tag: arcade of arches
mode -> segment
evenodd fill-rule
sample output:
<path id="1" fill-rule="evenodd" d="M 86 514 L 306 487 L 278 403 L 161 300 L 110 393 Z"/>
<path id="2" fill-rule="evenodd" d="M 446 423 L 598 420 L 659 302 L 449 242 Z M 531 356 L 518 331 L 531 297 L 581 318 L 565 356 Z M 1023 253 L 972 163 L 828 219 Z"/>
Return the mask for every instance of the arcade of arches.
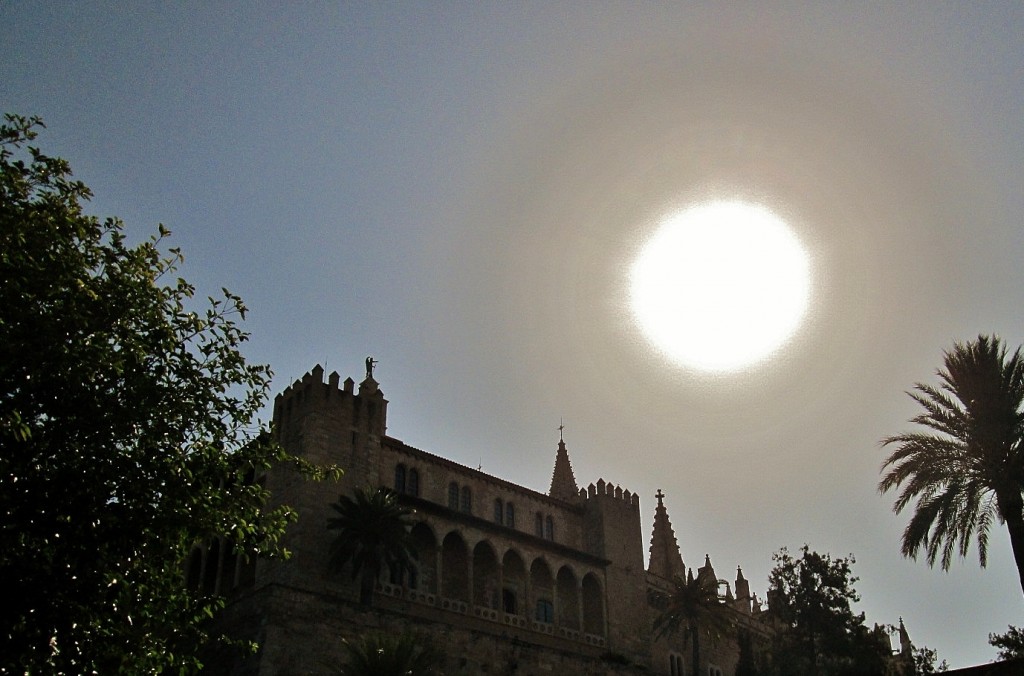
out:
<path id="1" fill-rule="evenodd" d="M 403 581 L 408 588 L 424 594 L 430 594 L 519 619 L 524 626 L 531 622 L 595 636 L 605 636 L 605 601 L 598 570 L 584 570 L 576 563 L 551 562 L 546 555 L 528 555 L 511 545 L 496 546 L 486 538 L 470 544 L 458 530 L 451 530 L 438 539 L 431 524 L 422 521 L 415 524 L 411 531 L 417 554 L 415 570 Z"/>

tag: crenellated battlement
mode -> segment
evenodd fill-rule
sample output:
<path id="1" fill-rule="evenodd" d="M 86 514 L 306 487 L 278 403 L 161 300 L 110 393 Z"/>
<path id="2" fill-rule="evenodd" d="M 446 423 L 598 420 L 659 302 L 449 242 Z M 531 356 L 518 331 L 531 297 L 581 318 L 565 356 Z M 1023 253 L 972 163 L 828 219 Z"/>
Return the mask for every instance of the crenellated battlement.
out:
<path id="1" fill-rule="evenodd" d="M 387 402 L 376 381 L 370 376 L 357 386 L 352 378 L 341 379 L 337 372 L 332 372 L 325 381 L 323 367 L 318 364 L 275 397 L 273 419 L 274 432 L 280 441 L 304 456 L 326 462 L 337 462 L 345 457 L 345 448 L 364 447 L 367 441 L 383 437 L 386 431 Z"/>
<path id="2" fill-rule="evenodd" d="M 274 423 L 280 425 L 284 423 L 286 418 L 292 416 L 301 409 L 308 409 L 318 401 L 329 399 L 333 397 L 348 398 L 355 396 L 354 389 L 354 381 L 350 378 L 345 379 L 343 389 L 339 386 L 340 376 L 335 370 L 329 376 L 326 384 L 323 379 L 324 370 L 318 363 L 311 371 L 307 372 L 275 397 L 274 410 Z"/>
<path id="3" fill-rule="evenodd" d="M 616 486 L 612 483 L 607 483 L 601 478 L 595 483 L 589 484 L 585 489 L 581 488 L 579 492 L 580 497 L 586 500 L 593 499 L 605 499 L 609 498 L 619 500 L 635 509 L 639 510 L 639 495 L 623 489 L 621 486 Z"/>

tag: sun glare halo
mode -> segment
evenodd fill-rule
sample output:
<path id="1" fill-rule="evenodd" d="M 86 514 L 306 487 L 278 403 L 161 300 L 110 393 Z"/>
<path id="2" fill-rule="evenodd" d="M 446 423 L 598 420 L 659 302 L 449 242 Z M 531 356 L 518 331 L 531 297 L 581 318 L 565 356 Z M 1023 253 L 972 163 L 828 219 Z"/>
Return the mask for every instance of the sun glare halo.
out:
<path id="1" fill-rule="evenodd" d="M 716 201 L 695 205 L 666 218 L 643 248 L 630 270 L 630 303 L 636 321 L 647 338 L 671 361 L 703 371 L 720 372 L 736 371 L 760 361 L 774 352 L 794 334 L 808 308 L 810 292 L 810 265 L 806 251 L 785 221 L 762 205 L 740 201 Z"/>

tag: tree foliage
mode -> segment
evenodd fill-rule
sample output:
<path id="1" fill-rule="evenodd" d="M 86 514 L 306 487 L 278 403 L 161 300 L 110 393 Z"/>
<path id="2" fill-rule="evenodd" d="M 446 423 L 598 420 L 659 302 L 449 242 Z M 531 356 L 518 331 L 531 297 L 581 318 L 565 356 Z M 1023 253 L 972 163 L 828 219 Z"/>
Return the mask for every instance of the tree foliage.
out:
<path id="1" fill-rule="evenodd" d="M 280 554 L 279 538 L 293 513 L 286 507 L 267 509 L 265 490 L 248 479 L 286 456 L 257 431 L 255 417 L 265 401 L 271 371 L 265 366 L 248 364 L 239 349 L 248 336 L 236 324 L 247 312 L 240 298 L 224 290 L 222 297 L 196 303 L 192 285 L 174 275 L 183 257 L 178 249 L 161 250 L 167 230 L 135 246 L 129 245 L 121 221 L 87 216 L 82 207 L 92 193 L 72 177 L 68 163 L 30 145 L 42 122 L 8 114 L 0 130 L 0 508 L 0 575 L 6 589 L 0 631 L 0 671 L 7 673 L 151 673 L 195 668 L 194 646 L 206 637 L 201 624 L 218 608 L 218 599 L 195 597 L 185 592 L 182 572 L 189 550 L 197 543 L 218 536 L 244 555 Z"/>
<path id="2" fill-rule="evenodd" d="M 365 636 L 354 642 L 344 641 L 349 662 L 341 669 L 342 676 L 433 676 L 440 673 L 440 668 L 443 663 L 443 653 L 432 644 L 423 641 L 410 634 L 392 634 L 374 633 Z"/>
<path id="3" fill-rule="evenodd" d="M 769 578 L 769 613 L 779 628 L 770 651 L 770 662 L 773 673 L 795 676 L 809 675 L 884 674 L 889 656 L 885 632 L 868 629 L 864 624 L 864 615 L 853 613 L 852 604 L 860 600 L 853 586 L 857 579 L 852 573 L 853 556 L 833 559 L 831 555 L 814 552 L 805 544 L 795 558 L 785 547 L 773 556 L 775 564 Z"/>
<path id="4" fill-rule="evenodd" d="M 948 664 L 945 659 L 938 663 L 938 654 L 936 650 L 923 646 L 913 650 L 912 656 L 914 667 L 914 674 L 917 676 L 925 676 L 948 671 Z"/>
<path id="5" fill-rule="evenodd" d="M 665 599 L 665 607 L 655 620 L 654 629 L 658 637 L 679 632 L 683 632 L 684 644 L 692 644 L 692 670 L 698 674 L 700 667 L 700 652 L 702 638 L 706 641 L 716 641 L 734 628 L 731 617 L 733 611 L 726 606 L 718 594 L 718 580 L 708 575 L 701 575 L 694 579 L 691 568 L 689 576 L 685 579 L 680 576 L 675 576 L 672 583 L 672 588 Z"/>
<path id="6" fill-rule="evenodd" d="M 1007 633 L 1001 634 L 989 633 L 988 640 L 989 644 L 998 649 L 998 655 L 1001 660 L 1018 659 L 1016 658 L 1024 659 L 1024 630 L 1020 629 L 1013 625 L 1009 625 Z"/>
<path id="7" fill-rule="evenodd" d="M 382 486 L 374 491 L 357 489 L 352 497 L 343 494 L 331 507 L 337 515 L 328 520 L 327 529 L 339 531 L 330 544 L 330 566 L 338 572 L 350 563 L 352 579 L 360 578 L 360 603 L 370 606 L 375 582 L 386 569 L 400 575 L 409 570 L 416 556 L 415 548 L 411 537 L 409 517 L 414 511 L 399 503 L 397 493 Z"/>
<path id="8" fill-rule="evenodd" d="M 943 569 L 948 569 L 955 554 L 966 557 L 972 538 L 976 538 L 981 567 L 986 566 L 989 531 L 994 522 L 1006 523 L 1022 587 L 1024 591 L 1024 409 L 1024 364 L 1019 349 L 1009 355 L 998 337 L 981 336 L 967 343 L 957 343 L 944 356 L 944 367 L 937 372 L 941 384 L 937 387 L 919 383 L 909 394 L 925 411 L 910 421 L 928 430 L 901 434 L 885 438 L 882 445 L 895 447 L 882 466 L 885 473 L 879 485 L 880 492 L 901 489 L 892 508 L 897 514 L 913 502 L 915 511 L 902 536 L 902 553 L 914 559 L 923 548 L 929 566 L 939 561 Z"/>

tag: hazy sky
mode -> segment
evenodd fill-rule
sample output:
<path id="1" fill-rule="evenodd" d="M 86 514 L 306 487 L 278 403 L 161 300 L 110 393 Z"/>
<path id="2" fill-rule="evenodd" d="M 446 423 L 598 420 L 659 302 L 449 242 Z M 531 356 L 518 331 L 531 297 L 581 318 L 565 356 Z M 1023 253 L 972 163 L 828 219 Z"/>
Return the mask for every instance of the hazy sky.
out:
<path id="1" fill-rule="evenodd" d="M 376 375 L 389 401 L 389 433 L 407 443 L 544 492 L 550 483 L 560 419 L 579 484 L 603 478 L 640 494 L 646 539 L 653 520 L 654 491 L 661 487 L 688 567 L 710 554 L 719 575 L 732 579 L 738 564 L 763 598 L 773 551 L 784 545 L 854 555 L 867 621 L 894 624 L 902 614 L 915 643 L 935 648 L 955 667 L 993 659 L 986 634 L 1024 623 L 1024 605 L 1004 528 L 994 533 L 988 569 L 979 569 L 975 550 L 947 574 L 899 557 L 899 536 L 905 522 L 876 491 L 882 437 L 908 429 L 916 407 L 903 391 L 932 377 L 951 341 L 995 331 L 1014 347 L 1024 340 L 1024 190 L 1024 6 L 1017 3 L 745 3 L 679 7 L 680 3 L 130 3 L 11 2 L 0 4 L 0 109 L 45 118 L 44 149 L 65 157 L 94 192 L 93 214 L 121 216 L 139 239 L 165 224 L 188 258 L 182 274 L 210 295 L 224 285 L 244 297 L 251 310 L 250 358 L 273 365 L 276 392 L 317 363 L 359 380 L 366 354 L 381 360 Z M 628 265 L 666 212 L 709 197 L 739 197 L 765 203 L 787 219 L 811 252 L 813 310 L 793 343 L 767 366 L 714 379 L 666 363 L 637 332 L 625 302 Z"/>

